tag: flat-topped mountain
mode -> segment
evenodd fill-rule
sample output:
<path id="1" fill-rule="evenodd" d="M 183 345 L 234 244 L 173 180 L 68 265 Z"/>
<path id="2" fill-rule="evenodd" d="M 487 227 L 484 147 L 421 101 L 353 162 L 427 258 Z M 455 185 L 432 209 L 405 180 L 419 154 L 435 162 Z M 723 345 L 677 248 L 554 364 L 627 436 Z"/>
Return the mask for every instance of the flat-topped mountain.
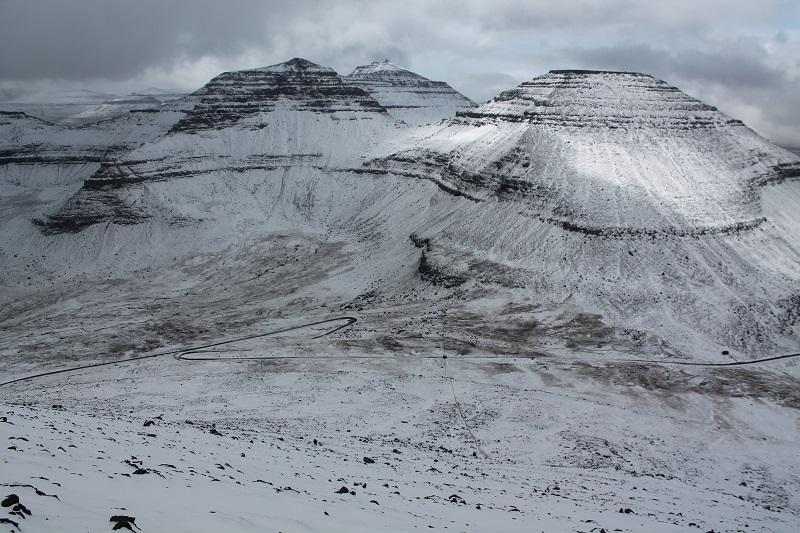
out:
<path id="1" fill-rule="evenodd" d="M 18 219 L 15 246 L 51 246 L 54 270 L 89 260 L 67 255 L 78 249 L 93 249 L 91 270 L 116 275 L 147 269 L 173 269 L 175 258 L 203 253 L 207 269 L 223 271 L 229 243 L 249 234 L 238 253 L 248 257 L 247 281 L 230 289 L 241 298 L 272 298 L 249 284 L 277 279 L 280 269 L 251 272 L 269 252 L 254 244 L 275 235 L 297 235 L 299 250 L 335 241 L 339 244 L 328 260 L 305 255 L 303 271 L 316 280 L 282 295 L 307 306 L 356 301 L 387 309 L 375 331 L 423 327 L 396 302 L 424 302 L 424 308 L 448 308 L 439 333 L 461 346 L 522 353 L 546 345 L 693 357 L 730 351 L 744 357 L 789 350 L 797 344 L 800 216 L 800 159 L 766 141 L 742 124 L 661 81 L 636 73 L 554 71 L 507 91 L 482 106 L 464 108 L 445 122 L 413 127 L 400 120 L 387 95 L 401 95 L 422 110 L 436 84 L 387 63 L 372 64 L 343 79 L 332 70 L 298 58 L 275 66 L 222 74 L 191 96 L 196 105 L 186 108 L 167 133 L 103 162 L 72 197 L 39 207 L 35 215 Z M 489 295 L 508 301 L 537 301 L 530 318 L 551 324 L 524 330 L 508 342 L 502 316 L 480 311 L 480 329 L 461 327 Z M 130 249 L 123 268 L 110 250 Z M 560 324 L 560 318 L 577 313 L 585 318 Z M 373 81 L 355 87 L 353 78 Z M 410 298 L 408 286 L 421 289 Z"/>
<path id="2" fill-rule="evenodd" d="M 368 92 L 395 117 L 409 124 L 418 125 L 433 123 L 443 119 L 453 117 L 455 113 L 476 106 L 474 102 L 456 91 L 445 82 L 431 80 L 402 68 L 387 60 L 382 62 L 374 62 L 365 66 L 359 66 L 349 75 L 344 78 L 346 83 L 359 87 Z"/>
<path id="3" fill-rule="evenodd" d="M 391 156 L 407 172 L 415 163 L 420 175 L 433 176 L 472 197 L 520 201 L 536 216 L 567 229 L 591 234 L 624 235 L 672 233 L 682 235 L 726 232 L 756 227 L 763 221 L 758 191 L 761 186 L 800 174 L 800 164 L 794 156 L 766 141 L 741 123 L 653 77 L 634 73 L 571 71 L 554 71 L 503 93 L 484 105 L 458 113 L 457 118 L 406 152 Z M 375 166 L 393 168 L 379 161 Z"/>

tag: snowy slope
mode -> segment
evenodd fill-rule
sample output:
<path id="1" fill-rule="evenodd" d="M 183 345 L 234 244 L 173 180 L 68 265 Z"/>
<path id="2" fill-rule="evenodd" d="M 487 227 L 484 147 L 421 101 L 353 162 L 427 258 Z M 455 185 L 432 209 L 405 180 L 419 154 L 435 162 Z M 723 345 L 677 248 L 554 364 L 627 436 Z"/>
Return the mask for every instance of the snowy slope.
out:
<path id="1" fill-rule="evenodd" d="M 695 531 L 794 531 L 800 523 L 795 451 L 797 396 L 763 397 L 759 385 L 788 386 L 774 375 L 748 389 L 738 374 L 693 370 L 668 376 L 664 369 L 563 364 L 532 360 L 448 361 L 447 372 L 479 449 L 462 421 L 440 359 L 398 358 L 349 359 L 336 356 L 336 350 L 300 342 L 317 357 L 260 364 L 185 363 L 168 357 L 0 388 L 5 403 L 0 424 L 3 496 L 16 493 L 33 514 L 19 523 L 23 532 L 111 531 L 113 515 L 133 516 L 142 531 L 405 531 L 419 529 L 458 531 Z M 742 387 L 747 397 L 730 398 L 731 388 Z"/>
<path id="2" fill-rule="evenodd" d="M 443 123 L 410 128 L 376 97 L 321 66 L 297 59 L 271 67 L 221 74 L 146 134 L 123 119 L 58 130 L 24 116 L 12 116 L 4 127 L 19 137 L 2 166 L 7 176 L 27 168 L 25 148 L 48 138 L 55 160 L 33 163 L 39 182 L 6 179 L 0 246 L 0 370 L 1 424 L 5 483 L 29 484 L 60 499 L 37 495 L 30 487 L 7 487 L 34 511 L 22 530 L 109 529 L 112 514 L 130 514 L 144 530 L 391 531 L 434 528 L 462 531 L 646 531 L 795 531 L 800 523 L 800 474 L 793 456 L 799 434 L 796 359 L 741 366 L 706 366 L 798 351 L 800 196 L 796 157 L 764 141 L 744 126 L 658 80 L 642 75 L 565 71 L 549 73 Z M 117 123 L 130 126 L 110 155 L 66 177 L 48 173 L 79 147 L 97 145 L 98 127 Z"/>
<path id="3" fill-rule="evenodd" d="M 800 227 L 791 212 L 798 212 L 799 158 L 763 139 L 745 126 L 654 78 L 638 74 L 555 71 L 514 89 L 440 127 L 422 131 L 408 142 L 409 148 L 371 161 L 367 167 L 376 172 L 427 179 L 454 196 L 469 198 L 458 217 L 434 219 L 418 236 L 451 251 L 439 260 L 458 278 L 480 278 L 479 265 L 490 259 L 502 268 L 520 269 L 510 282 L 527 286 L 545 301 L 579 303 L 582 308 L 643 338 L 651 331 L 681 352 L 705 358 L 726 349 L 740 357 L 793 351 L 798 345 L 796 322 L 800 257 L 795 241 Z"/>
<path id="4" fill-rule="evenodd" d="M 125 97 L 112 99 L 92 108 L 64 119 L 61 122 L 68 124 L 88 124 L 125 115 L 131 111 L 156 109 L 162 105 L 162 101 L 151 95 L 132 94 Z"/>
<path id="5" fill-rule="evenodd" d="M 444 82 L 433 81 L 397 66 L 387 60 L 383 62 L 374 62 L 369 65 L 357 67 L 352 73 L 344 78 L 347 83 L 365 90 L 387 109 L 391 115 L 409 124 L 418 125 L 434 123 L 447 118 L 453 118 L 457 112 L 477 105 Z"/>

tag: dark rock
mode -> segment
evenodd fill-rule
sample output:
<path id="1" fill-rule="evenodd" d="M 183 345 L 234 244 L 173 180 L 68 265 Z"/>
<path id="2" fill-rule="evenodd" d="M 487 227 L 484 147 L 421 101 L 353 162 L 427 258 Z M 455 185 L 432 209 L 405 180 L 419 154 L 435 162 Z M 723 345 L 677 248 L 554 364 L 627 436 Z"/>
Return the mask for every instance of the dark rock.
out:
<path id="1" fill-rule="evenodd" d="M 375 463 L 375 460 L 369 457 L 365 457 L 367 456 L 363 457 L 363 462 L 368 464 L 372 464 Z"/>
<path id="2" fill-rule="evenodd" d="M 335 492 L 338 494 L 346 494 L 350 493 L 350 491 L 347 487 L 343 486 L 338 490 Z"/>
<path id="3" fill-rule="evenodd" d="M 10 519 L 6 518 L 0 518 L 0 524 L 9 524 L 18 529 L 19 531 L 19 524 L 16 522 Z"/>
<path id="4" fill-rule="evenodd" d="M 281 64 L 262 68 L 222 73 L 195 93 L 200 103 L 173 127 L 171 131 L 194 133 L 207 130 L 224 129 L 248 117 L 274 110 L 279 101 L 292 102 L 298 110 L 322 113 L 330 113 L 343 110 L 368 111 L 385 114 L 387 110 L 361 88 L 344 83 L 341 77 L 333 70 L 300 58 L 296 58 Z"/>
<path id="5" fill-rule="evenodd" d="M 17 503 L 13 508 L 12 513 L 15 513 L 20 516 L 24 518 L 24 514 L 29 516 L 33 513 L 25 506 L 21 503 Z"/>
<path id="6" fill-rule="evenodd" d="M 111 517 L 110 522 L 116 522 L 112 530 L 118 530 L 124 528 L 134 531 L 134 527 L 139 528 L 135 524 L 135 517 L 126 516 L 122 515 L 115 515 Z"/>
<path id="7" fill-rule="evenodd" d="M 19 497 L 15 494 L 9 494 L 0 504 L 3 507 L 10 507 L 19 503 Z"/>

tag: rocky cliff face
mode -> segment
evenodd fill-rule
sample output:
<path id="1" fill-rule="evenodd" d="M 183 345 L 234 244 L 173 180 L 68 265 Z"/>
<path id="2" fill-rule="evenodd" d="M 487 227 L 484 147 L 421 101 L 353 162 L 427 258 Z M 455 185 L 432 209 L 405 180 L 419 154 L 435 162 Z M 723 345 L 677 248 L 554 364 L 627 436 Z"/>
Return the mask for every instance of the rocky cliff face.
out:
<path id="1" fill-rule="evenodd" d="M 86 125 L 77 125 L 49 122 L 18 112 L 0 112 L 0 137 L 3 141 L 0 150 L 0 206 L 3 213 L 0 218 L 13 217 L 23 213 L 32 218 L 38 217 L 41 211 L 52 211 L 51 203 L 62 204 L 64 195 L 68 197 L 80 189 L 84 181 L 97 172 L 102 163 L 115 159 L 147 142 L 160 138 L 180 119 L 193 104 L 191 97 L 151 110 L 132 111 L 115 119 Z"/>
<path id="2" fill-rule="evenodd" d="M 147 182 L 225 174 L 236 175 L 277 172 L 293 167 L 328 167 L 340 160 L 354 158 L 368 146 L 391 134 L 396 122 L 380 104 L 362 89 L 344 83 L 334 71 L 302 59 L 295 59 L 274 66 L 221 74 L 191 96 L 197 104 L 170 128 L 169 134 L 158 142 L 146 145 L 116 160 L 106 160 L 90 178 L 86 179 L 81 190 L 56 212 L 36 221 L 47 234 L 79 231 L 93 224 L 109 221 L 119 224 L 136 224 L 150 218 L 155 210 L 142 206 L 140 185 Z"/>
<path id="3" fill-rule="evenodd" d="M 445 82 L 433 81 L 395 65 L 387 60 L 383 62 L 374 62 L 369 65 L 357 67 L 352 73 L 344 78 L 345 82 L 353 86 L 361 88 L 371 95 L 395 117 L 409 124 L 418 125 L 434 123 L 447 118 L 452 118 L 458 112 L 474 107 L 476 104 L 466 97 L 456 91 Z"/>
<path id="4" fill-rule="evenodd" d="M 269 67 L 224 73 L 212 80 L 195 94 L 199 99 L 198 105 L 182 120 L 175 125 L 172 131 L 193 133 L 210 129 L 223 129 L 239 122 L 246 118 L 276 110 L 276 106 L 289 106 L 298 110 L 321 113 L 333 113 L 343 111 L 367 111 L 380 113 L 386 110 L 364 91 L 352 85 L 344 84 L 336 72 L 303 59 L 296 58 L 287 62 Z M 258 123 L 250 126 L 258 129 Z"/>

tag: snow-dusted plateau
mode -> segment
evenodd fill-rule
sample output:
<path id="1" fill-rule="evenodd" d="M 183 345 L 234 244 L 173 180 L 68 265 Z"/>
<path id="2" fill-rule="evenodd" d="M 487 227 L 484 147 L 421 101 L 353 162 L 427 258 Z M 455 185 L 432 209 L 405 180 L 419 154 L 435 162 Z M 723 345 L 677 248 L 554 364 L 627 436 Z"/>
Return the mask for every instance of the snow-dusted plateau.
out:
<path id="1" fill-rule="evenodd" d="M 21 111 L 0 111 L 0 355 L 1 527 L 11 531 L 320 531 L 587 532 L 800 531 L 800 368 L 794 354 L 800 351 L 800 157 L 767 141 L 741 123 L 647 74 L 553 70 L 478 106 L 443 82 L 432 81 L 386 62 L 360 67 L 347 76 L 299 58 L 275 66 L 221 74 L 190 96 L 159 99 L 158 93 L 103 101 L 45 120 Z"/>

